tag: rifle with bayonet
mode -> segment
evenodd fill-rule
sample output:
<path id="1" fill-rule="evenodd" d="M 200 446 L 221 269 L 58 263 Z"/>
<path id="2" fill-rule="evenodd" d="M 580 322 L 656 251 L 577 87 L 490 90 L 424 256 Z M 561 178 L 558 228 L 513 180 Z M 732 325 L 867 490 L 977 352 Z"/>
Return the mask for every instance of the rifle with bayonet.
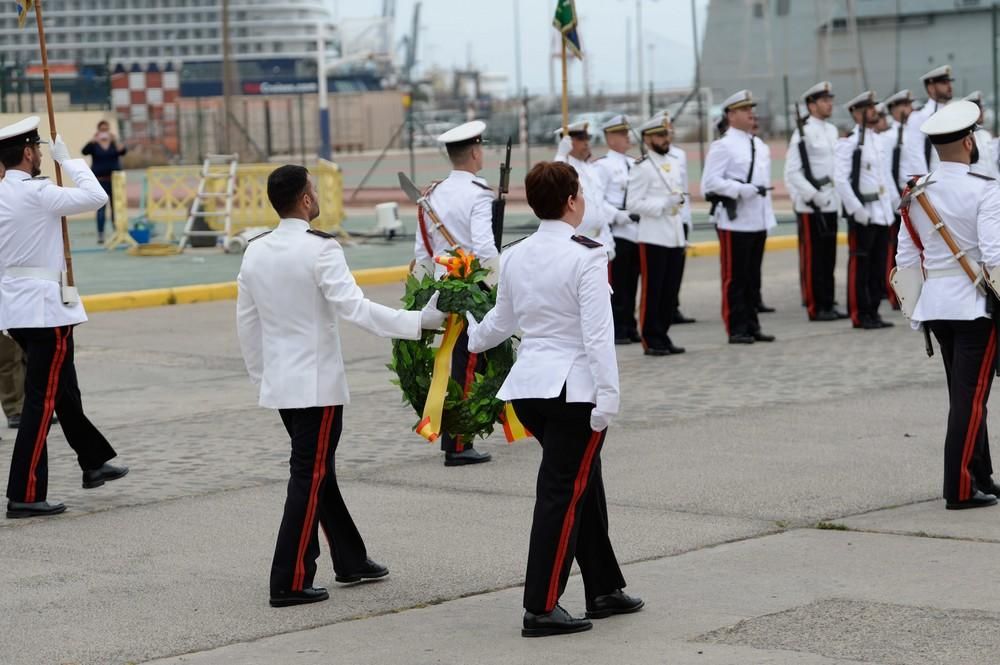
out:
<path id="1" fill-rule="evenodd" d="M 867 194 L 862 193 L 860 189 L 860 183 L 862 164 L 862 157 L 865 140 L 866 130 L 864 119 L 862 117 L 862 122 L 856 127 L 859 133 L 857 144 L 852 155 L 852 164 L 850 178 L 850 184 L 853 192 L 863 206 L 878 200 L 879 196 L 877 193 Z"/>
<path id="2" fill-rule="evenodd" d="M 800 158 L 802 173 L 808 183 L 818 191 L 826 184 L 830 182 L 828 177 L 824 178 L 825 182 L 818 181 L 813 175 L 806 144 L 805 129 L 805 123 L 800 114 L 798 102 L 794 106 L 796 119 L 796 123 L 799 135 L 798 150 Z M 812 202 L 807 203 L 816 216 L 818 220 L 822 220 L 822 211 L 816 203 Z"/>
<path id="3" fill-rule="evenodd" d="M 495 245 L 498 252 L 501 250 L 505 214 L 506 196 L 509 192 L 509 185 L 511 169 L 511 156 L 512 144 L 511 139 L 509 136 L 505 150 L 505 161 L 500 164 L 500 175 L 497 198 L 492 202 L 492 229 Z"/>
<path id="4" fill-rule="evenodd" d="M 901 156 L 904 130 L 908 117 L 907 115 L 902 115 L 899 121 L 897 131 L 897 137 L 892 156 L 892 171 L 893 183 L 901 195 L 904 188 L 899 185 L 899 180 L 901 161 Z"/>

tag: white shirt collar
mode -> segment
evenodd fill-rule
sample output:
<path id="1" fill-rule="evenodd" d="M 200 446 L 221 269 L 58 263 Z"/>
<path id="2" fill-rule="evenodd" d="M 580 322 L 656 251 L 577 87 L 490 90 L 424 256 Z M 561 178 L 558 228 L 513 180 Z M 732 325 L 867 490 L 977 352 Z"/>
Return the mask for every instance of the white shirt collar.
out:
<path id="1" fill-rule="evenodd" d="M 568 237 L 576 234 L 576 229 L 566 222 L 561 220 L 541 220 L 538 228 L 538 232 L 549 233 L 561 235 Z"/>
<path id="2" fill-rule="evenodd" d="M 281 218 L 278 228 L 286 229 L 296 231 L 303 231 L 311 228 L 309 222 L 298 218 Z"/>
<path id="3" fill-rule="evenodd" d="M 32 179 L 32 177 L 30 173 L 17 169 L 10 169 L 5 172 L 5 179 L 8 178 L 12 180 L 17 180 L 22 181 Z"/>
<path id="4" fill-rule="evenodd" d="M 747 138 L 752 138 L 748 132 L 732 127 L 727 130 L 726 136 L 731 135 L 739 139 L 744 140 Z"/>
<path id="5" fill-rule="evenodd" d="M 947 161 L 941 161 L 935 170 L 950 174 L 958 174 L 970 172 L 970 165 L 959 162 Z"/>
<path id="6" fill-rule="evenodd" d="M 451 171 L 449 177 L 453 177 L 461 179 L 472 180 L 478 178 L 477 175 L 465 170 L 456 170 Z"/>

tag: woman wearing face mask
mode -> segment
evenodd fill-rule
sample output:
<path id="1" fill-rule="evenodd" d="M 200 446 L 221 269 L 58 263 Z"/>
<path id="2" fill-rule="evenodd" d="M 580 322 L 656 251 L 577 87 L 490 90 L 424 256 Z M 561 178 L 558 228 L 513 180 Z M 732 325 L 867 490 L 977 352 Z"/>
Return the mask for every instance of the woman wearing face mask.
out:
<path id="1" fill-rule="evenodd" d="M 119 147 L 115 135 L 110 132 L 110 126 L 108 122 L 103 120 L 98 123 L 97 130 L 91 140 L 82 150 L 82 154 L 91 156 L 92 163 L 91 168 L 102 187 L 108 195 L 110 200 L 112 189 L 112 173 L 121 170 L 120 156 L 125 155 L 128 149 L 124 146 Z M 96 212 L 98 244 L 103 244 L 106 218 L 106 207 L 99 208 Z M 112 221 L 114 221 L 114 209 L 112 204 Z"/>

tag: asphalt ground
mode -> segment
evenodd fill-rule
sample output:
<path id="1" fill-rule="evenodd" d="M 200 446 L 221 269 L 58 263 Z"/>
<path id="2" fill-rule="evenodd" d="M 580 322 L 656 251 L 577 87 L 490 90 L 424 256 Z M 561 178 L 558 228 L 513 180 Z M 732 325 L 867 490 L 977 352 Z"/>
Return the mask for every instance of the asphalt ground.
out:
<path id="1" fill-rule="evenodd" d="M 384 581 L 347 587 L 335 584 L 326 553 L 321 557 L 317 583 L 331 586 L 329 602 L 278 611 L 267 606 L 267 572 L 283 501 L 288 443 L 276 414 L 259 408 L 238 354 L 231 301 L 96 314 L 78 332 L 78 367 L 87 410 L 133 470 L 127 477 L 96 490 L 82 490 L 76 461 L 57 430 L 50 436 L 50 498 L 67 502 L 68 513 L 51 519 L 0 522 L 0 662 L 14 664 L 87 663 L 310 664 L 331 663 L 568 663 L 591 662 L 826 665 L 832 663 L 933 664 L 986 659 L 1000 647 L 1000 604 L 993 583 L 1000 579 L 1000 508 L 947 512 L 940 497 L 942 444 L 947 407 L 941 361 L 924 357 L 922 338 L 904 327 L 856 332 L 846 323 L 809 323 L 800 307 L 795 252 L 775 252 L 765 258 L 764 298 L 779 311 L 763 317 L 765 330 L 778 336 L 778 343 L 729 347 L 719 320 L 718 263 L 712 256 L 691 259 L 680 301 L 698 322 L 671 332 L 687 354 L 651 360 L 635 345 L 618 347 L 624 403 L 602 454 L 613 540 L 631 591 L 645 598 L 648 607 L 636 615 L 600 621 L 589 634 L 528 641 L 520 638 L 520 597 L 539 448 L 530 440 L 508 446 L 497 433 L 476 446 L 494 453 L 494 462 L 476 467 L 444 468 L 440 452 L 411 432 L 418 416 L 402 403 L 386 368 L 390 344 L 347 325 L 342 335 L 352 395 L 337 456 L 337 477 L 372 554 L 393 571 Z M 579 577 L 572 577 L 563 604 L 577 614 L 584 606 Z M 401 288 L 392 284 L 366 290 L 379 302 L 396 303 Z M 7 472 L 12 431 L 0 439 L 0 478 Z"/>

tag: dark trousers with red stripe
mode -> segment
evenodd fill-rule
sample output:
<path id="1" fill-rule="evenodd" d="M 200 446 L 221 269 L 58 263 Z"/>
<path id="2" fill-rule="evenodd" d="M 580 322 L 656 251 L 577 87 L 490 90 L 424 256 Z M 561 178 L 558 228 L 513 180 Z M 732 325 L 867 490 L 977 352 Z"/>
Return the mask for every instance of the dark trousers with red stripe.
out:
<path id="1" fill-rule="evenodd" d="M 537 480 L 536 499 L 529 547 L 524 596 L 524 609 L 537 614 L 552 611 L 564 590 L 574 557 L 580 567 L 587 599 L 625 588 L 625 582 L 608 536 L 608 515 L 601 471 L 600 452 L 606 432 L 595 432 L 590 429 L 590 413 L 594 405 L 586 403 L 566 403 L 565 388 L 559 397 L 548 399 L 521 399 L 512 401 L 515 412 L 525 426 L 541 444 L 543 453 Z"/>
<path id="2" fill-rule="evenodd" d="M 313 585 L 319 553 L 319 526 L 325 534 L 335 570 L 338 574 L 348 574 L 357 570 L 368 558 L 365 545 L 340 492 L 335 475 L 335 453 L 343 426 L 343 406 L 329 406 L 297 409 L 283 409 L 278 411 L 291 440 L 290 475 L 283 515 L 278 534 L 270 576 L 271 594 L 290 591 L 299 591 Z"/>
<path id="3" fill-rule="evenodd" d="M 668 347 L 668 333 L 677 305 L 683 270 L 685 249 L 681 247 L 665 247 L 641 242 L 639 246 L 642 270 L 642 293 L 640 311 L 641 336 L 644 348 L 662 349 Z"/>
<path id="4" fill-rule="evenodd" d="M 810 319 L 815 319 L 819 312 L 833 310 L 835 288 L 834 273 L 836 263 L 837 213 L 799 213 L 797 217 L 801 231 L 800 262 L 800 276 L 802 284 L 803 298 Z"/>
<path id="5" fill-rule="evenodd" d="M 901 217 L 896 213 L 893 225 L 888 228 L 888 235 L 885 268 L 883 280 L 883 290 L 892 309 L 896 310 L 900 310 L 900 305 L 895 293 L 891 287 L 889 276 L 896 265 L 896 255 L 898 244 L 898 236 L 901 226 Z"/>
<path id="6" fill-rule="evenodd" d="M 878 318 L 878 308 L 883 295 L 884 271 L 888 241 L 888 227 L 874 224 L 863 225 L 849 220 L 848 225 L 849 259 L 847 296 L 849 312 L 854 326 L 861 326 L 865 321 Z"/>
<path id="7" fill-rule="evenodd" d="M 8 331 L 24 352 L 26 360 L 24 391 L 25 395 L 20 424 L 15 442 L 7 489 L 7 498 L 20 502 L 46 501 L 48 480 L 47 437 L 54 412 L 59 418 L 59 422 L 68 443 L 76 453 L 79 466 L 84 470 L 96 469 L 117 455 L 107 440 L 85 415 L 74 362 L 73 326 L 54 328 L 15 329 Z"/>
<path id="8" fill-rule="evenodd" d="M 990 479 L 992 470 L 986 424 L 987 404 L 993 379 L 997 347 L 997 332 L 993 322 L 985 317 L 970 321 L 932 321 L 927 323 L 938 341 L 946 372 L 950 404 L 944 454 L 944 497 L 950 501 L 961 501 L 969 499 L 976 488 L 977 482 L 988 488 L 992 486 Z"/>
<path id="9" fill-rule="evenodd" d="M 761 288 L 761 268 L 767 231 L 746 232 L 717 229 L 720 242 L 720 258 L 722 289 L 722 316 L 728 335 L 752 334 L 760 330 L 760 326 L 756 308 Z"/>
<path id="10" fill-rule="evenodd" d="M 611 263 L 610 270 L 612 290 L 612 307 L 615 338 L 627 338 L 638 332 L 635 313 L 636 309 L 636 296 L 640 273 L 639 244 L 616 236 L 615 241 L 615 258 Z"/>
<path id="11" fill-rule="evenodd" d="M 470 353 L 468 349 L 468 335 L 467 330 L 463 329 L 453 349 L 451 367 L 451 376 L 463 389 L 463 394 L 467 395 L 474 380 L 474 374 L 485 370 L 485 360 L 481 354 Z M 463 451 L 473 447 L 471 441 L 466 441 L 460 436 L 454 436 L 444 430 L 440 438 L 440 446 L 442 451 L 454 453 Z"/>

